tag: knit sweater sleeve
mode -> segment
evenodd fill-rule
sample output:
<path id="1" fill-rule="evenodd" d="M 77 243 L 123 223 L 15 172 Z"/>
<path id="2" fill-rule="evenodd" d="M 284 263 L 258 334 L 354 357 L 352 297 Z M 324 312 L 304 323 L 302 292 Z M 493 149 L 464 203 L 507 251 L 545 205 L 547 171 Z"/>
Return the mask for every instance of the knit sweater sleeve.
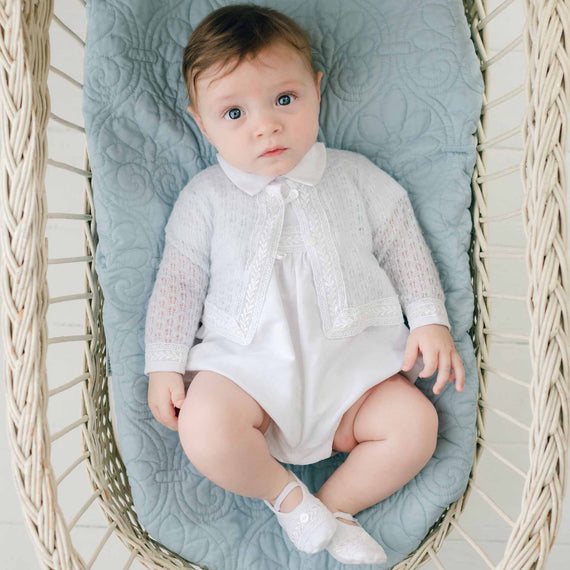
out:
<path id="1" fill-rule="evenodd" d="M 396 290 L 411 330 L 427 324 L 441 324 L 451 328 L 445 306 L 445 297 L 434 261 L 421 231 L 407 193 L 396 181 L 365 158 L 368 163 L 361 171 L 361 180 L 371 204 L 370 212 L 372 217 L 374 254 L 381 266 L 386 272 Z"/>
<path id="2" fill-rule="evenodd" d="M 192 345 L 202 312 L 209 281 L 209 258 L 210 240 L 212 225 L 206 198 L 187 186 L 181 193 L 173 209 L 166 227 L 164 250 L 148 306 L 145 327 L 145 373 L 160 371 L 173 371 L 184 373 L 188 353 Z"/>

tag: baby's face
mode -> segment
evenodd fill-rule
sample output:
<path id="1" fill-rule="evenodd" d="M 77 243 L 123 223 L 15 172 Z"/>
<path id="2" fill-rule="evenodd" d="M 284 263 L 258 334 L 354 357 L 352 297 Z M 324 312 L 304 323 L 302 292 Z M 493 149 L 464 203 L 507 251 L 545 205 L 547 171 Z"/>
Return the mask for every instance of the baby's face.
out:
<path id="1" fill-rule="evenodd" d="M 320 91 L 321 71 L 316 79 L 295 49 L 283 43 L 277 43 L 261 52 L 256 58 L 243 61 L 231 73 L 223 75 L 229 67 L 208 69 L 199 78 L 196 85 L 197 108 L 187 107 L 203 133 L 227 162 L 244 171 L 274 177 L 284 174 L 294 168 L 316 141 L 319 127 Z"/>

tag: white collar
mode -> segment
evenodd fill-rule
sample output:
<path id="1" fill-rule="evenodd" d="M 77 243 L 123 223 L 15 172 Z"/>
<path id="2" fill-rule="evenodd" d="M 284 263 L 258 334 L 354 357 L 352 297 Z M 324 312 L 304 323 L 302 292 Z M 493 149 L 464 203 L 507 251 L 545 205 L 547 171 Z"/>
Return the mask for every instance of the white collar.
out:
<path id="1" fill-rule="evenodd" d="M 326 149 L 324 144 L 320 142 L 315 142 L 314 144 L 295 167 L 282 176 L 294 181 L 313 186 L 319 182 L 324 172 L 326 163 Z M 263 190 L 275 177 L 270 177 L 243 171 L 231 165 L 218 153 L 216 156 L 221 168 L 228 177 L 235 185 L 248 194 L 252 196 Z"/>

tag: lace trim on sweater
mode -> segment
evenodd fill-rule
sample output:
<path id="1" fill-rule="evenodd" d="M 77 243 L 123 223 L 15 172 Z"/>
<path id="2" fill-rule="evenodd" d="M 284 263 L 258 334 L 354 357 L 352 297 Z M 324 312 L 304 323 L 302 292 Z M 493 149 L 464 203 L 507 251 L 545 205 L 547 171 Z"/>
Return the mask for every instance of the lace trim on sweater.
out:
<path id="1" fill-rule="evenodd" d="M 282 227 L 284 210 L 282 202 L 274 190 L 267 195 L 269 199 L 265 204 L 265 211 L 261 213 L 262 224 L 256 233 L 259 235 L 255 256 L 252 263 L 250 277 L 245 293 L 243 304 L 239 316 L 238 322 L 233 325 L 234 333 L 236 333 L 247 342 L 253 338 L 258 320 L 263 306 L 261 297 L 258 293 L 259 289 L 265 290 L 270 279 L 275 255 Z M 280 184 L 276 184 L 275 188 L 280 194 Z M 275 222 L 281 217 L 280 223 Z"/>
<path id="2" fill-rule="evenodd" d="M 189 347 L 185 345 L 181 345 L 166 343 L 155 343 L 146 345 L 146 359 L 148 363 L 147 367 L 148 371 L 156 371 L 151 369 L 154 368 L 153 363 L 172 363 L 173 367 L 176 366 L 177 371 L 183 371 L 185 368 Z"/>
<path id="3" fill-rule="evenodd" d="M 317 290 L 317 299 L 321 302 L 326 303 L 326 308 L 321 307 L 325 335 L 333 334 L 336 325 L 331 322 L 331 315 L 340 315 L 347 305 L 347 297 L 338 252 L 335 248 L 330 226 L 323 208 L 318 202 L 319 198 L 315 191 L 310 192 L 301 192 L 300 198 L 307 213 L 295 202 L 293 206 L 298 217 L 307 246 L 307 250 L 313 269 L 315 286 Z"/>

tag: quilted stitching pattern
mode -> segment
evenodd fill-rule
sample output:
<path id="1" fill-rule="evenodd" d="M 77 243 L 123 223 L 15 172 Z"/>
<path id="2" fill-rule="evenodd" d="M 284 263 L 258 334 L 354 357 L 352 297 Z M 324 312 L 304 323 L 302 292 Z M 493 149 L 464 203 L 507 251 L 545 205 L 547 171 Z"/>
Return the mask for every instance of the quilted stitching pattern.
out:
<path id="1" fill-rule="evenodd" d="M 92 167 L 100 242 L 96 262 L 105 299 L 104 318 L 112 375 L 120 444 L 140 520 L 151 535 L 183 556 L 213 570 L 263 570 L 272 569 L 337 570 L 343 566 L 324 552 L 311 556 L 296 551 L 287 543 L 273 514 L 260 501 L 232 495 L 205 480 L 186 459 L 175 434 L 155 422 L 146 403 L 147 379 L 144 375 L 143 335 L 145 311 L 163 246 L 163 229 L 178 192 L 193 175 L 215 161 L 215 152 L 186 113 L 187 98 L 180 74 L 182 50 L 192 29 L 208 12 L 228 2 L 205 0 L 161 0 L 132 3 L 125 0 L 88 1 L 88 33 L 85 66 L 84 112 Z M 454 339 L 467 369 L 466 390 L 460 394 L 450 387 L 433 399 L 440 415 L 440 434 L 436 453 L 421 473 L 400 491 L 358 516 L 362 526 L 385 546 L 389 567 L 402 559 L 417 546 L 445 508 L 464 492 L 474 453 L 477 382 L 476 364 L 468 331 L 472 325 L 473 303 L 468 257 L 471 232 L 469 182 L 475 159 L 473 140 L 484 88 L 460 0 L 356 0 L 349 2 L 322 0 L 274 0 L 261 3 L 280 9 L 300 22 L 308 31 L 316 51 L 317 66 L 324 71 L 320 140 L 333 147 L 361 152 L 399 181 L 407 190 L 441 276 Z M 292 468 L 314 492 L 345 457 L 342 453 L 318 464 Z M 417 382 L 428 395 L 433 379 Z"/>

